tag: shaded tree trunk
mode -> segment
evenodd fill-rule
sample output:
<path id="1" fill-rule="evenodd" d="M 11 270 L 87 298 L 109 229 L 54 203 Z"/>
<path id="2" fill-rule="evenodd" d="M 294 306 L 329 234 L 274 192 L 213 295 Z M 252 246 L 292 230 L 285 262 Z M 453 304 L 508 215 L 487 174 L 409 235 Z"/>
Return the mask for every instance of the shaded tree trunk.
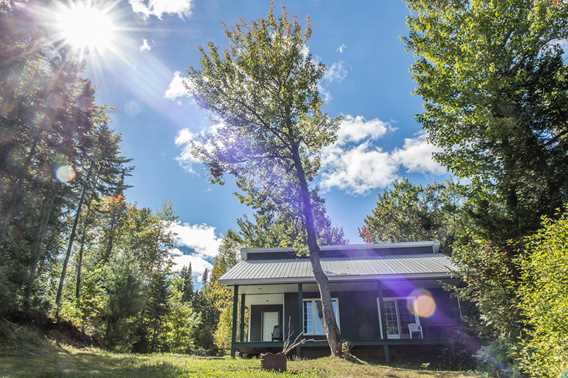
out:
<path id="1" fill-rule="evenodd" d="M 300 194 L 305 225 L 307 236 L 307 241 L 312 269 L 319 289 L 322 304 L 324 329 L 327 338 L 332 356 L 339 356 L 342 354 L 339 328 L 338 328 L 333 310 L 328 278 L 323 270 L 320 259 L 320 251 L 317 239 L 317 235 L 309 189 L 299 151 L 299 149 L 296 145 L 293 149 L 293 157 L 296 173 L 299 183 Z"/>
<path id="2" fill-rule="evenodd" d="M 20 207 L 23 194 L 23 183 L 25 179 L 25 172 L 23 172 L 21 176 L 16 178 L 7 194 L 5 204 L 4 213 L 0 218 L 0 242 L 4 241 L 10 223 Z M 30 165 L 32 160 L 36 153 L 38 144 L 40 139 L 41 133 L 38 133 L 34 139 L 32 145 L 23 165 L 26 170 Z"/>
<path id="3" fill-rule="evenodd" d="M 24 290 L 23 308 L 26 312 L 30 310 L 32 291 L 33 293 L 33 284 L 36 277 L 38 265 L 41 259 L 43 241 L 47 232 L 48 225 L 51 214 L 53 210 L 55 195 L 47 193 L 40 212 L 40 220 L 36 237 L 32 245 L 31 252 L 31 262 L 26 284 Z"/>
<path id="4" fill-rule="evenodd" d="M 91 214 L 91 209 L 90 205 L 91 201 L 87 202 L 87 212 L 84 223 L 82 228 L 82 232 L 76 270 L 76 291 L 75 293 L 77 305 L 78 306 L 80 305 L 81 285 L 82 263 L 87 230 L 88 226 L 88 222 L 90 218 Z"/>
<path id="5" fill-rule="evenodd" d="M 72 249 L 73 243 L 75 238 L 76 230 L 80 216 L 82 207 L 86 196 L 87 188 L 87 183 L 85 182 L 83 186 L 72 227 L 64 260 L 62 270 L 59 281 L 56 297 L 56 321 L 59 321 L 61 305 L 62 293 L 68 264 Z"/>

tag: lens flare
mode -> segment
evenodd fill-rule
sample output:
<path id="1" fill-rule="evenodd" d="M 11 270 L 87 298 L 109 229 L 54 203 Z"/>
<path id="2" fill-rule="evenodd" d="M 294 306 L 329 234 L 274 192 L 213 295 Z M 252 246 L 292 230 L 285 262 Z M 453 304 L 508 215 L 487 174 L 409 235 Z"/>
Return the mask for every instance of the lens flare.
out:
<path id="1" fill-rule="evenodd" d="M 413 313 L 421 317 L 427 318 L 432 316 L 436 310 L 436 303 L 434 299 L 429 291 L 424 289 L 418 289 L 413 292 L 412 295 L 415 299 L 412 308 L 408 309 Z"/>
<path id="2" fill-rule="evenodd" d="M 69 165 L 62 165 L 57 168 L 55 172 L 55 177 L 62 183 L 68 183 L 74 180 L 76 176 L 76 173 L 74 169 Z"/>

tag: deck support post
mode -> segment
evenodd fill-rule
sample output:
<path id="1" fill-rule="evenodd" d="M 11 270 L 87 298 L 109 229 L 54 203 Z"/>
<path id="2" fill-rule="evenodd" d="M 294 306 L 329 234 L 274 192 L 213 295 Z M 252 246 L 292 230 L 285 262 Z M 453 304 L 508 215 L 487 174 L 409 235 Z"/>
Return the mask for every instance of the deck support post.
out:
<path id="1" fill-rule="evenodd" d="M 378 298 L 380 317 L 380 333 L 383 344 L 385 362 L 390 362 L 390 353 L 389 346 L 387 342 L 388 338 L 387 339 L 387 334 L 385 318 L 383 294 L 383 286 L 380 280 L 377 282 Z"/>
<path id="2" fill-rule="evenodd" d="M 298 323 L 296 326 L 296 330 L 297 328 L 298 332 L 303 333 L 304 329 L 303 328 L 303 288 L 302 283 L 298 283 Z M 301 346 L 298 346 L 296 352 L 297 357 L 301 359 L 302 353 Z M 295 332 L 294 333 L 294 337 L 297 336 Z"/>
<path id="3" fill-rule="evenodd" d="M 231 346 L 231 357 L 234 358 L 236 354 L 237 331 L 237 321 L 238 299 L 238 285 L 235 285 L 233 291 L 233 298 L 232 319 L 232 323 Z"/>
<path id="4" fill-rule="evenodd" d="M 241 342 L 245 341 L 244 338 L 245 315 L 245 294 L 241 294 L 240 310 L 239 315 L 240 322 L 239 327 L 239 341 Z"/>

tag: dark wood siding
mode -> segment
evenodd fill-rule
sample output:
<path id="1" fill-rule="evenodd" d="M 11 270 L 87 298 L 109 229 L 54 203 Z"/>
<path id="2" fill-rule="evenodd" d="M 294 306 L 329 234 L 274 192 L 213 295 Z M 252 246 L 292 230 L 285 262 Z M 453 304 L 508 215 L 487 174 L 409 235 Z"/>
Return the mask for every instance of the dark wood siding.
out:
<path id="1" fill-rule="evenodd" d="M 292 339 L 296 337 L 302 330 L 303 325 L 300 321 L 298 314 L 298 297 L 297 293 L 285 293 L 284 299 L 285 301 L 285 312 L 284 319 L 285 323 L 284 328 L 284 337 L 288 336 L 289 328 L 291 331 Z"/>
<path id="2" fill-rule="evenodd" d="M 377 302 L 377 291 L 350 291 L 348 292 L 332 292 L 332 297 L 337 297 L 339 301 L 339 313 L 342 338 L 349 341 L 375 341 L 380 340 L 380 335 Z M 460 325 L 459 311 L 457 300 L 451 297 L 448 292 L 438 288 L 428 289 L 432 295 L 436 304 L 436 309 L 433 315 L 429 317 L 421 317 L 420 321 L 423 327 L 425 337 L 438 336 L 441 330 L 446 330 Z M 288 323 L 291 319 L 291 326 L 292 334 L 303 329 L 303 319 L 298 318 L 297 293 L 285 293 L 285 318 L 284 336 L 288 331 Z M 384 293 L 384 297 L 399 296 L 408 296 L 416 286 L 408 287 L 402 284 L 396 292 L 393 287 Z M 315 292 L 304 292 L 304 298 L 318 298 L 319 294 Z"/>
<path id="3" fill-rule="evenodd" d="M 349 341 L 375 341 L 379 339 L 379 324 L 376 300 L 377 296 L 377 292 L 369 291 L 361 291 L 359 292 L 340 292 L 338 296 L 339 300 L 339 305 L 340 319 L 342 338 Z"/>

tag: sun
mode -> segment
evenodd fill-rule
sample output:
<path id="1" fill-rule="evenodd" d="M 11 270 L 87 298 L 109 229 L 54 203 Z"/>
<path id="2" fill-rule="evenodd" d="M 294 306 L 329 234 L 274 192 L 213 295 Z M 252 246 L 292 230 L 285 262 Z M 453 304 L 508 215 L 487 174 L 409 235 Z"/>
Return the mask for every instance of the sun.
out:
<path id="1" fill-rule="evenodd" d="M 80 2 L 62 6 L 57 12 L 55 18 L 56 27 L 59 33 L 59 39 L 72 48 L 81 51 L 92 51 L 101 52 L 112 47 L 116 28 L 108 9 L 101 8 L 89 3 L 78 3 Z"/>

